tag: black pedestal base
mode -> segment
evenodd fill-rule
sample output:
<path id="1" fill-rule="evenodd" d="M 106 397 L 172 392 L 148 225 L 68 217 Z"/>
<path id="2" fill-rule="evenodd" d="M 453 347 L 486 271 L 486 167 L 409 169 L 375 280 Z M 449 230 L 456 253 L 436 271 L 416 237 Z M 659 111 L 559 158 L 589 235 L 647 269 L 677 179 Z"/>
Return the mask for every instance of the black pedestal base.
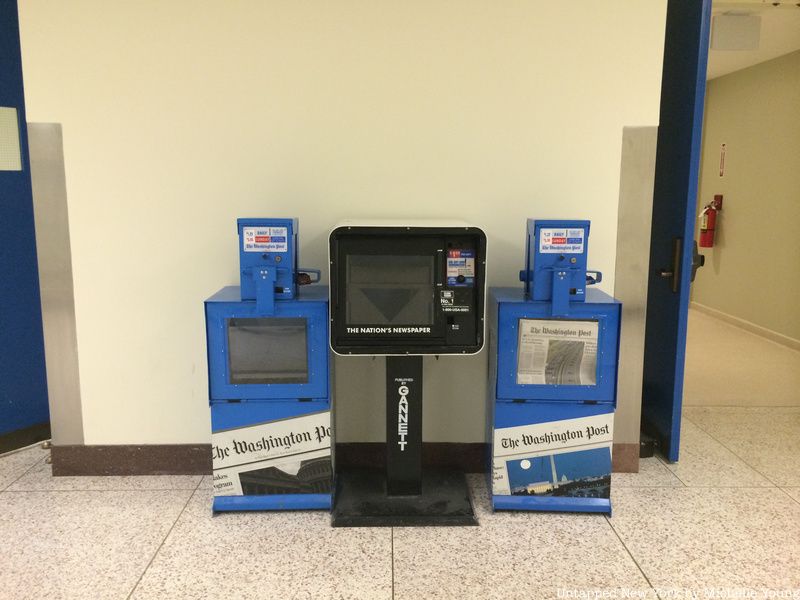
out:
<path id="1" fill-rule="evenodd" d="M 386 490 L 386 474 L 383 470 L 347 469 L 337 473 L 336 486 L 332 516 L 332 525 L 336 527 L 363 526 L 473 526 L 478 524 L 474 514 L 470 494 L 464 474 L 459 472 L 438 470 L 424 471 L 422 477 L 422 494 L 410 496 L 388 496 Z"/>

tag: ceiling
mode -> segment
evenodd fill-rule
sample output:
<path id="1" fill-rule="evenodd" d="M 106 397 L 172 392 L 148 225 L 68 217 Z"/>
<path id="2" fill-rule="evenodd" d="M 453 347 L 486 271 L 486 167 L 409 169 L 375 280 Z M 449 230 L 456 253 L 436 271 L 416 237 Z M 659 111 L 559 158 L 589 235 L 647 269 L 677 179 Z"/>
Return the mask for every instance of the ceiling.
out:
<path id="1" fill-rule="evenodd" d="M 797 1 L 782 2 L 776 7 L 773 3 L 759 0 L 728 0 L 712 2 L 712 11 L 714 15 L 726 13 L 755 15 L 761 17 L 761 30 L 759 47 L 757 50 L 725 51 L 709 49 L 707 79 L 712 79 L 777 57 L 800 49 L 800 8 Z"/>

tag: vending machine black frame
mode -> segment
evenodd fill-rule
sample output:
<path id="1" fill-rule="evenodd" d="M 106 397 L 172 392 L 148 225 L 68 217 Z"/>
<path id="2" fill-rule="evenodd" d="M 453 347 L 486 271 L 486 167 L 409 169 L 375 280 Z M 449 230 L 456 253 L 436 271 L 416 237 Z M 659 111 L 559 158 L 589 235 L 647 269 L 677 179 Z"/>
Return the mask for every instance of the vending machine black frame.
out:
<path id="1" fill-rule="evenodd" d="M 453 469 L 422 469 L 423 355 L 475 354 L 484 344 L 486 272 L 486 236 L 481 229 L 456 222 L 422 222 L 418 224 L 385 224 L 345 223 L 330 232 L 330 271 L 331 349 L 341 355 L 386 356 L 386 470 L 337 466 L 332 522 L 334 526 L 477 525 L 464 473 Z"/>
<path id="2" fill-rule="evenodd" d="M 330 237 L 330 267 L 332 275 L 330 284 L 331 346 L 336 354 L 405 355 L 475 354 L 482 348 L 484 341 L 484 322 L 486 255 L 486 235 L 477 227 L 453 227 L 341 226 L 332 231 Z M 347 286 L 341 283 L 348 281 L 348 257 L 430 257 L 432 276 L 429 284 L 431 290 L 430 319 L 426 321 L 415 316 L 412 322 L 389 323 L 385 322 L 351 323 L 347 313 L 349 309 Z M 473 281 L 447 282 L 448 253 L 463 250 L 475 252 L 470 258 L 474 265 Z M 444 294 L 451 296 L 456 306 L 445 305 Z M 408 283 L 422 287 L 425 283 Z M 358 328 L 362 333 L 347 331 Z"/>

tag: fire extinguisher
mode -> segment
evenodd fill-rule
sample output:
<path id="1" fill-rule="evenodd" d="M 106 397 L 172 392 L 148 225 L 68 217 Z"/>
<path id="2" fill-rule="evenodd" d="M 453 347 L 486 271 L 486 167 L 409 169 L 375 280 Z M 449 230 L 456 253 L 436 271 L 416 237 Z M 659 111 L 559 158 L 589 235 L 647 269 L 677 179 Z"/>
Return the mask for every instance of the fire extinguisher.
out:
<path id="1" fill-rule="evenodd" d="M 717 213 L 722 210 L 723 195 L 715 195 L 713 201 L 704 207 L 699 216 L 701 220 L 700 227 L 699 246 L 705 248 L 712 248 L 714 244 L 714 237 L 717 217 Z"/>

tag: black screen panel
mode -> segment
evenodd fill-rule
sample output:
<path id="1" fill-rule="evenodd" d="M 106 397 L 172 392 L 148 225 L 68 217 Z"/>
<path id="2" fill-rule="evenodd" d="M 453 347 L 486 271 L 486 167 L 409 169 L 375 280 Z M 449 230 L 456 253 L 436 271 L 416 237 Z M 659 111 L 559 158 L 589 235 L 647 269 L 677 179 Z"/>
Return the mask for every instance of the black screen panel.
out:
<path id="1" fill-rule="evenodd" d="M 346 258 L 346 325 L 432 325 L 434 318 L 434 298 L 435 278 L 434 257 L 430 255 L 371 255 L 349 254 Z"/>

